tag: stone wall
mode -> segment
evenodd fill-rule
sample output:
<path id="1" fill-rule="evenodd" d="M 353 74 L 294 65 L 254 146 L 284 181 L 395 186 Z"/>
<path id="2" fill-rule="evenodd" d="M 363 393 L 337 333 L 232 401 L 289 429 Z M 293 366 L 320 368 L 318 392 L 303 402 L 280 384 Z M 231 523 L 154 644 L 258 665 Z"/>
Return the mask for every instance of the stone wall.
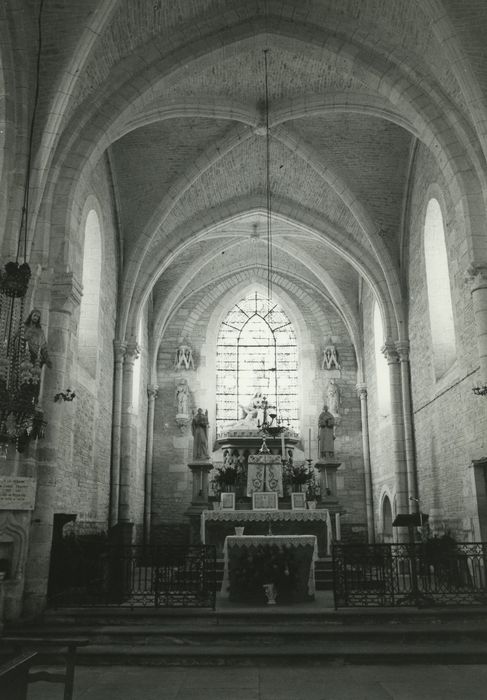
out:
<path id="1" fill-rule="evenodd" d="M 487 406 L 484 398 L 473 395 L 472 388 L 478 376 L 479 361 L 470 289 L 465 280 L 468 263 L 468 254 L 464 233 L 464 223 L 459 217 L 448 194 L 448 189 L 427 150 L 421 147 L 417 154 L 411 203 L 408 285 L 409 289 L 409 317 L 413 407 L 420 496 L 425 512 L 429 512 L 438 529 L 451 528 L 460 538 L 474 538 L 478 536 L 472 460 L 486 457 Z M 441 206 L 444 220 L 456 341 L 456 363 L 436 382 L 432 357 L 432 344 L 428 313 L 423 233 L 426 206 L 431 197 L 436 197 Z"/>

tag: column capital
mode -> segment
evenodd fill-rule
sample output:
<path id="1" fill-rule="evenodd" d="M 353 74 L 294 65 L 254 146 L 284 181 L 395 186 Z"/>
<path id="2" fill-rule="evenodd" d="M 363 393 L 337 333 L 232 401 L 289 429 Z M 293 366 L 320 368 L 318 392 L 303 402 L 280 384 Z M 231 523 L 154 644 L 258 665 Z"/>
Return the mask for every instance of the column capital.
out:
<path id="1" fill-rule="evenodd" d="M 126 354 L 127 349 L 127 345 L 126 341 L 118 340 L 114 340 L 113 343 L 115 358 L 115 362 L 123 362 Z"/>
<path id="2" fill-rule="evenodd" d="M 409 357 L 410 345 L 409 340 L 403 339 L 405 340 L 398 340 L 395 344 L 397 352 L 398 353 L 400 362 L 409 362 Z"/>
<path id="3" fill-rule="evenodd" d="M 76 308 L 80 306 L 82 295 L 82 284 L 77 280 L 72 272 L 66 270 L 66 272 L 55 274 L 53 277 L 51 292 L 51 311 L 60 311 L 64 313 L 72 314 Z"/>
<path id="4" fill-rule="evenodd" d="M 126 343 L 126 359 L 133 362 L 140 357 L 141 348 L 140 345 L 135 341 L 130 341 Z"/>
<path id="5" fill-rule="evenodd" d="M 471 293 L 479 289 L 487 289 L 487 263 L 474 263 L 472 262 L 467 269 L 466 274 L 465 281 L 470 284 L 471 289 Z"/>
<path id="6" fill-rule="evenodd" d="M 147 387 L 147 392 L 148 398 L 154 400 L 157 398 L 158 394 L 159 386 L 156 384 L 148 384 Z"/>
<path id="7" fill-rule="evenodd" d="M 388 364 L 395 364 L 399 362 L 399 354 L 396 347 L 396 343 L 392 339 L 388 338 L 385 342 L 381 349 L 381 351 L 384 355 L 386 359 Z"/>
<path id="8" fill-rule="evenodd" d="M 368 392 L 367 391 L 367 384 L 364 382 L 360 383 L 357 383 L 355 388 L 356 388 L 357 393 L 358 397 L 362 400 L 362 399 L 366 400 Z"/>

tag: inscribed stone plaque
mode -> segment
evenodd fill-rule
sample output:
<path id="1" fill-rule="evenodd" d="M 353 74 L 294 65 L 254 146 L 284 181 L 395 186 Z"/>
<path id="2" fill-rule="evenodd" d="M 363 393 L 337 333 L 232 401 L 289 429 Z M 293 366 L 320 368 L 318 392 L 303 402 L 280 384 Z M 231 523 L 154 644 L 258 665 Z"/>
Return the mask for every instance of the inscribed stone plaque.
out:
<path id="1" fill-rule="evenodd" d="M 0 510 L 33 510 L 35 506 L 36 480 L 34 478 L 22 477 L 5 476 L 0 478 Z"/>

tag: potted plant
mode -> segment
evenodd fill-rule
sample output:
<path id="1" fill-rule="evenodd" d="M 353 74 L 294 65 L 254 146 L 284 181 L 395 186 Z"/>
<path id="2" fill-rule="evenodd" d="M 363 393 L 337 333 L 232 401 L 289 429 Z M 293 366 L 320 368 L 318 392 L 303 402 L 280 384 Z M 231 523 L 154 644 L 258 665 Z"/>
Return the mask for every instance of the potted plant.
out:
<path id="1" fill-rule="evenodd" d="M 284 467 L 283 474 L 283 481 L 285 486 L 292 492 L 293 490 L 304 491 L 306 492 L 307 486 L 312 478 L 313 474 L 308 466 L 305 462 L 299 463 L 288 462 Z"/>
<path id="2" fill-rule="evenodd" d="M 313 469 L 310 479 L 307 484 L 306 496 L 309 509 L 316 509 L 316 504 L 320 497 L 321 493 L 319 479 L 317 479 L 316 473 Z"/>
<path id="3" fill-rule="evenodd" d="M 241 470 L 238 464 L 229 463 L 215 469 L 211 483 L 210 481 L 211 488 L 215 496 L 219 497 L 222 492 L 235 491 L 241 480 Z"/>

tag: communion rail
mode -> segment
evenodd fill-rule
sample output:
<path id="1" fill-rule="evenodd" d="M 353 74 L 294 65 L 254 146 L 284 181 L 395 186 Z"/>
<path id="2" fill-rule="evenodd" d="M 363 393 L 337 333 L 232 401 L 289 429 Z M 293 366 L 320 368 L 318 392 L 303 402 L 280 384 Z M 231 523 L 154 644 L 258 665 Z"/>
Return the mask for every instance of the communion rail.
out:
<path id="1" fill-rule="evenodd" d="M 471 606 L 487 604 L 486 576 L 487 543 L 458 543 L 450 539 L 434 538 L 423 543 L 399 544 L 356 545 L 334 544 L 332 550 L 333 560 L 334 594 L 335 608 L 379 606 L 384 607 L 413 606 L 419 607 L 438 606 Z"/>
<path id="2" fill-rule="evenodd" d="M 177 546 L 118 546 L 108 545 L 102 549 L 91 550 L 89 546 L 84 547 L 78 543 L 78 547 L 65 556 L 62 569 L 53 572 L 48 599 L 50 607 L 113 605 L 129 607 L 215 607 L 216 595 L 216 550 L 213 545 Z"/>

